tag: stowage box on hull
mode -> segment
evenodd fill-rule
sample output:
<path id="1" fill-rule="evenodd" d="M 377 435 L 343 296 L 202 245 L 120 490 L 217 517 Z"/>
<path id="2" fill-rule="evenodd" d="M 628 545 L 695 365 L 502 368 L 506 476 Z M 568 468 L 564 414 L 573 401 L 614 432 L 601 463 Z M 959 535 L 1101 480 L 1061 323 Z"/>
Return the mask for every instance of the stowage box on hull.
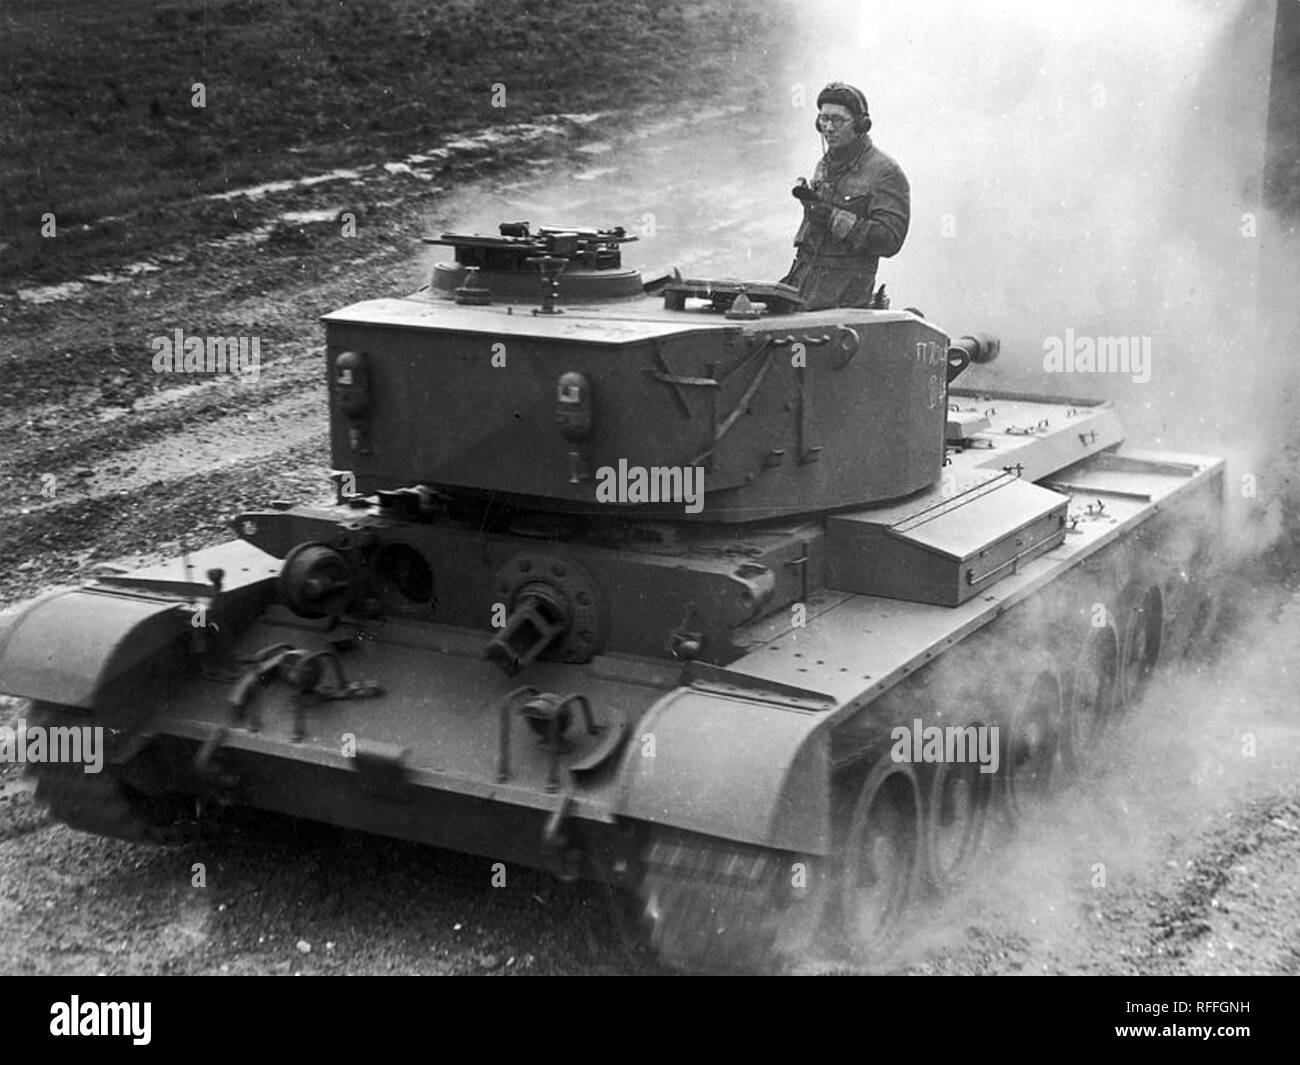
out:
<path id="1" fill-rule="evenodd" d="M 840 590 L 945 606 L 958 605 L 1033 558 L 1058 545 L 1064 539 L 1068 497 L 1017 479 L 1013 474 L 950 470 L 939 484 L 900 503 L 830 517 L 827 527 L 828 585 Z"/>

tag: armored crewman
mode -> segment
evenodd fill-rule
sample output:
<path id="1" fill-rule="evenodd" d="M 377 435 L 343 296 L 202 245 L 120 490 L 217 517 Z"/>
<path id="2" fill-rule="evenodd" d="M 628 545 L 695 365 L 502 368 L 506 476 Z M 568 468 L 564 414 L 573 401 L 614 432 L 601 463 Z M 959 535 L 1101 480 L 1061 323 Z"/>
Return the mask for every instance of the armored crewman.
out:
<path id="1" fill-rule="evenodd" d="M 896 255 L 906 238 L 910 215 L 910 192 L 907 179 L 898 163 L 875 146 L 869 134 L 872 124 L 864 92 L 843 82 L 831 82 L 818 94 L 816 125 L 827 147 L 809 186 L 802 178 L 792 193 L 804 203 L 804 217 L 794 239 L 797 253 L 790 272 L 781 280 L 799 289 L 808 309 L 871 306 L 879 258 Z"/>

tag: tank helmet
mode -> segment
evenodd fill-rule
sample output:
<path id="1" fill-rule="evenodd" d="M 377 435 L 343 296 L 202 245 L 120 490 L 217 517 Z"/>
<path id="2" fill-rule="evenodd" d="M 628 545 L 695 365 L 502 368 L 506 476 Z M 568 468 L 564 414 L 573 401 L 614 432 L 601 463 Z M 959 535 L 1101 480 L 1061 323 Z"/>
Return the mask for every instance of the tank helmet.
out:
<path id="1" fill-rule="evenodd" d="M 873 125 L 869 114 L 868 103 L 864 93 L 858 88 L 839 81 L 832 81 L 825 86 L 818 95 L 816 104 L 819 109 L 825 103 L 841 105 L 848 109 L 855 117 L 855 127 L 858 133 L 868 132 Z"/>

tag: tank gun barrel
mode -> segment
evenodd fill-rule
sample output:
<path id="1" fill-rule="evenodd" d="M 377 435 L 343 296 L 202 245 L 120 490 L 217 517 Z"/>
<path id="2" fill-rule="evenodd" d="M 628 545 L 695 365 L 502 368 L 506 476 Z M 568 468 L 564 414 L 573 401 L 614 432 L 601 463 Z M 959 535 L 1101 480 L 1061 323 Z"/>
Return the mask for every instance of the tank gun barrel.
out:
<path id="1" fill-rule="evenodd" d="M 1000 340 L 990 334 L 982 333 L 966 334 L 954 341 L 948 352 L 948 370 L 947 379 L 949 384 L 967 368 L 971 363 L 984 364 L 994 361 L 1000 352 Z"/>

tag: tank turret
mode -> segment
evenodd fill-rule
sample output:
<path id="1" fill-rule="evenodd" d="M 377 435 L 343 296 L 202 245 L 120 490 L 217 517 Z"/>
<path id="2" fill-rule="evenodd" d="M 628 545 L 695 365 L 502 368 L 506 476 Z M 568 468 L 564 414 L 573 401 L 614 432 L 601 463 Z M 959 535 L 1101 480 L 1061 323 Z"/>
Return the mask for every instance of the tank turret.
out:
<path id="1" fill-rule="evenodd" d="M 455 248 L 455 262 L 434 266 L 430 285 L 413 299 L 366 301 L 325 316 L 331 377 L 331 445 L 334 467 L 349 474 L 359 494 L 418 486 L 462 500 L 487 498 L 529 509 L 606 516 L 747 523 L 875 503 L 912 494 L 937 480 L 943 460 L 948 380 L 972 357 L 989 358 L 996 348 L 984 341 L 968 353 L 914 312 L 865 309 L 803 312 L 796 291 L 781 285 L 667 277 L 648 284 L 621 263 L 624 230 L 539 228 L 511 222 L 495 237 L 447 234 L 433 242 Z"/>

